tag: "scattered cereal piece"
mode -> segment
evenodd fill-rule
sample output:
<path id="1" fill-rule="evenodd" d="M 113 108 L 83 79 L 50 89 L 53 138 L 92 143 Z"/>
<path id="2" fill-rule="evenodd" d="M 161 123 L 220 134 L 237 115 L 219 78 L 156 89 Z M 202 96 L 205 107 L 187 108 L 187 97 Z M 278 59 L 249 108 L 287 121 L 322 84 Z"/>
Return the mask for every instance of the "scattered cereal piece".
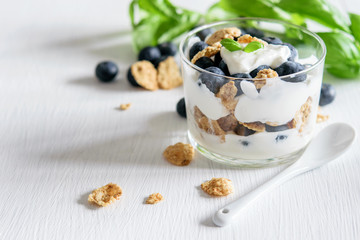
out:
<path id="1" fill-rule="evenodd" d="M 216 95 L 216 97 L 220 98 L 223 105 L 231 112 L 233 112 L 235 108 L 238 101 L 234 99 L 236 95 L 238 90 L 234 83 L 234 81 L 230 81 L 221 87 L 219 91 Z"/>
<path id="2" fill-rule="evenodd" d="M 143 61 L 139 61 L 135 63 L 131 66 L 131 72 L 134 77 L 135 81 L 142 87 L 148 90 L 149 90 L 153 91 L 158 89 L 157 74 L 157 70 L 156 70 L 151 62 L 144 60 Z"/>
<path id="3" fill-rule="evenodd" d="M 163 200 L 164 199 L 162 195 L 159 193 L 154 193 L 150 195 L 146 201 L 146 204 L 155 204 Z"/>
<path id="4" fill-rule="evenodd" d="M 202 57 L 211 57 L 215 55 L 219 52 L 221 48 L 221 44 L 220 43 L 216 43 L 211 46 L 206 47 L 206 48 L 199 52 L 192 58 L 191 62 L 192 62 L 194 65 L 196 61 Z"/>
<path id="5" fill-rule="evenodd" d="M 88 201 L 104 207 L 109 205 L 119 199 L 122 193 L 122 189 L 116 184 L 110 183 L 93 191 L 88 197 Z"/>
<path id="6" fill-rule="evenodd" d="M 218 119 L 217 121 L 220 127 L 225 131 L 233 131 L 237 126 L 239 124 L 237 119 L 236 118 L 233 114 L 230 114 L 226 116 Z"/>
<path id="7" fill-rule="evenodd" d="M 203 183 L 201 185 L 202 190 L 210 195 L 217 196 L 225 196 L 231 194 L 229 193 L 233 193 L 233 185 L 231 180 L 224 178 L 212 178 L 211 180 Z"/>
<path id="8" fill-rule="evenodd" d="M 219 42 L 223 39 L 228 38 L 234 39 L 234 37 L 239 37 L 241 33 L 240 29 L 239 29 L 235 27 L 229 27 L 231 28 L 227 28 L 221 29 L 213 33 L 206 41 L 206 42 L 208 45 L 212 45 L 215 43 Z"/>
<path id="9" fill-rule="evenodd" d="M 265 46 L 269 44 L 267 42 L 252 36 L 248 34 L 246 34 L 244 35 L 239 37 L 237 41 L 244 44 L 249 43 L 254 41 L 262 43 Z"/>
<path id="10" fill-rule="evenodd" d="M 126 110 L 130 108 L 132 104 L 131 103 L 127 103 L 125 104 L 121 104 L 120 106 L 120 110 Z"/>
<path id="11" fill-rule="evenodd" d="M 243 123 L 244 126 L 249 129 L 253 130 L 257 132 L 261 132 L 265 131 L 265 124 L 264 124 L 260 122 L 252 122 L 250 123 Z"/>
<path id="12" fill-rule="evenodd" d="M 163 153 L 163 156 L 171 163 L 178 166 L 185 166 L 189 164 L 193 159 L 195 153 L 194 149 L 190 144 L 186 144 L 179 142 L 174 145 L 168 146 Z"/>
<path id="13" fill-rule="evenodd" d="M 319 123 L 321 123 L 327 121 L 329 119 L 329 115 L 325 115 L 318 113 L 317 116 L 316 122 Z"/>
<path id="14" fill-rule="evenodd" d="M 159 63 L 158 69 L 157 80 L 160 88 L 165 89 L 171 89 L 179 86 L 183 84 L 183 80 L 180 74 L 179 68 L 175 61 L 175 57 L 169 57 L 163 61 Z"/>

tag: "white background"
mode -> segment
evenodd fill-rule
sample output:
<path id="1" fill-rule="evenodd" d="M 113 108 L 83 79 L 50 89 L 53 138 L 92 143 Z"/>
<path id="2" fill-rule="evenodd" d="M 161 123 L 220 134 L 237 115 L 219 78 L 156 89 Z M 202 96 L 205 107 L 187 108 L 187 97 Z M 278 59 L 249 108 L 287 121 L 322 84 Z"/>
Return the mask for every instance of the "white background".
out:
<path id="1" fill-rule="evenodd" d="M 267 195 L 243 213 L 241 217 L 230 227 L 220 228 L 214 226 L 209 218 L 217 209 L 245 194 L 278 173 L 284 167 L 256 170 L 242 170 L 217 164 L 197 154 L 193 163 L 186 167 L 176 167 L 162 159 L 162 152 L 168 145 L 187 140 L 186 133 L 186 121 L 176 114 L 175 105 L 183 95 L 182 88 L 166 91 L 149 92 L 131 87 L 125 77 L 128 66 L 135 61 L 136 57 L 132 50 L 128 12 L 128 0 L 79 1 L 61 0 L 47 1 L 43 0 L 21 1 L 2 1 L 0 12 L 0 239 L 317 239 L 360 239 L 360 182 L 359 139 L 350 151 L 333 163 L 298 177 Z M 338 94 L 335 102 L 322 110 L 332 118 L 326 124 L 339 121 L 351 123 L 360 133 L 360 81 L 342 81 L 325 74 L 325 80 L 334 83 Z M 94 189 L 109 182 L 118 183 L 123 189 L 123 196 L 114 204 L 105 208 L 98 208 L 87 203 L 87 196 Z M 200 184 L 213 177 L 227 177 L 233 181 L 236 193 L 224 198 L 210 198 L 199 189 Z M 94 77 L 95 64 L 106 59 L 114 60 L 120 66 L 120 76 L 114 84 L 100 84 Z M 173 1 L 182 6 L 203 12 L 213 1 L 187 1 Z M 160 192 L 166 200 L 156 205 L 144 205 L 144 199 L 153 192 Z M 356 0 L 348 0 L 338 6 L 360 13 L 360 3 Z M 128 110 L 121 112 L 116 109 L 120 104 L 129 102 L 134 105 Z"/>

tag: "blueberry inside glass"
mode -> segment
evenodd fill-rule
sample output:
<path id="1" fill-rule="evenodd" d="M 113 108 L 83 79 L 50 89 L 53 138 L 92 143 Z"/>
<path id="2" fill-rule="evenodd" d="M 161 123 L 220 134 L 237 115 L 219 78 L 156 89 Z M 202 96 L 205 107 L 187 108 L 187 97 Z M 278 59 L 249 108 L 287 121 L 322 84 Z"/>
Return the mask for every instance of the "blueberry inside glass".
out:
<path id="1" fill-rule="evenodd" d="M 219 22 L 199 27 L 185 36 L 180 45 L 180 52 L 182 63 L 189 139 L 200 153 L 213 160 L 227 164 L 245 167 L 260 167 L 271 166 L 295 161 L 301 154 L 311 139 L 315 128 L 323 70 L 324 60 L 326 52 L 324 43 L 317 35 L 303 28 L 282 21 L 254 18 L 241 18 L 237 19 Z M 288 37 L 293 35 L 296 30 L 296 37 Z"/>

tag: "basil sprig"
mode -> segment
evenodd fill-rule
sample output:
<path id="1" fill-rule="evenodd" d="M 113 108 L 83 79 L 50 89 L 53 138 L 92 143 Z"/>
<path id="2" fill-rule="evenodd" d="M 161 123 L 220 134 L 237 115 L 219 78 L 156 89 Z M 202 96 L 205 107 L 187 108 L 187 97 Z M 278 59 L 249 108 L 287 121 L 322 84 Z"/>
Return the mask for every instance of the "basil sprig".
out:
<path id="1" fill-rule="evenodd" d="M 257 50 L 264 47 L 264 46 L 262 43 L 254 41 L 249 43 L 243 48 L 238 42 L 234 40 L 229 38 L 222 39 L 220 43 L 228 50 L 232 52 L 242 50 L 245 52 L 249 53 Z"/>

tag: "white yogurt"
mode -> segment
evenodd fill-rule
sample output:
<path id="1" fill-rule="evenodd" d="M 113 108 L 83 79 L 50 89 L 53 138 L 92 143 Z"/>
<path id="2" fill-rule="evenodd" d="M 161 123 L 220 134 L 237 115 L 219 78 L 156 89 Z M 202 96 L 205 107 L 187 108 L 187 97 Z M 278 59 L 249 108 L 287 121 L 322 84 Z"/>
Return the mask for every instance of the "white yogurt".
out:
<path id="1" fill-rule="evenodd" d="M 279 45 L 268 44 L 261 49 L 259 49 L 253 52 L 248 53 L 241 50 L 237 51 L 231 52 L 224 47 L 222 47 L 220 52 L 221 56 L 224 60 L 228 67 L 230 74 L 241 73 L 249 73 L 256 68 L 261 65 L 268 65 L 272 68 L 275 68 L 279 66 L 289 58 L 291 54 L 290 50 L 287 46 Z"/>

